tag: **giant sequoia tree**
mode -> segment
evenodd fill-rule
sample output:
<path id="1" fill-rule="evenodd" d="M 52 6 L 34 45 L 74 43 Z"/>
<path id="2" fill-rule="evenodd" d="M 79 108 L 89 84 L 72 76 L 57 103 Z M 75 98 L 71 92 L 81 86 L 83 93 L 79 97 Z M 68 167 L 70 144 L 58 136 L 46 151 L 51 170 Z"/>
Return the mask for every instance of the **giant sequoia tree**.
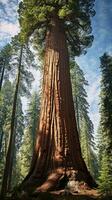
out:
<path id="1" fill-rule="evenodd" d="M 38 36 L 37 41 L 38 45 L 45 46 L 44 57 L 44 66 L 42 99 L 41 103 L 40 120 L 38 129 L 36 142 L 31 165 L 30 170 L 21 187 L 27 190 L 32 187 L 37 188 L 37 191 L 43 191 L 52 190 L 56 187 L 60 186 L 60 179 L 65 173 L 67 177 L 74 171 L 76 180 L 82 180 L 88 184 L 91 187 L 95 186 L 95 183 L 87 169 L 84 161 L 81 155 L 81 151 L 76 123 L 70 78 L 69 65 L 69 55 L 74 55 L 75 56 L 85 52 L 85 48 L 91 45 L 93 38 L 91 35 L 91 22 L 90 18 L 94 15 L 93 4 L 94 6 L 94 0 L 69 0 L 71 1 L 59 0 L 31 0 L 33 1 L 25 0 L 19 4 L 21 5 L 19 9 L 21 30 L 21 39 L 26 41 L 31 34 Z"/>

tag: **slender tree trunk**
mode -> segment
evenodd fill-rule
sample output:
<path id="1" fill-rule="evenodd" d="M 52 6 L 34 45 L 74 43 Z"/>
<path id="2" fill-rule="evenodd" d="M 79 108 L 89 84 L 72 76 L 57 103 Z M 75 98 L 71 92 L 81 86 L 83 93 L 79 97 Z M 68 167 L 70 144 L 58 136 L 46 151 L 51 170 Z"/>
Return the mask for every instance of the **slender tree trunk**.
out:
<path id="1" fill-rule="evenodd" d="M 51 190 L 55 188 L 59 182 L 60 177 L 64 174 L 67 174 L 68 177 L 71 170 L 78 171 L 79 174 L 82 175 L 82 179 L 90 185 L 92 186 L 95 184 L 87 169 L 84 161 L 81 155 L 81 151 L 75 116 L 74 107 L 70 77 L 69 66 L 69 58 L 66 40 L 66 36 L 64 30 L 63 22 L 56 16 L 53 16 L 51 23 L 51 28 L 47 35 L 46 39 L 45 60 L 44 67 L 43 84 L 43 88 L 40 119 L 35 148 L 31 165 L 30 171 L 21 186 L 28 191 L 32 187 L 37 187 L 37 191 L 44 191 Z"/>
<path id="2" fill-rule="evenodd" d="M 76 118 L 77 128 L 79 135 L 79 139 L 80 137 L 80 125 L 79 112 L 79 106 L 78 102 L 77 89 L 78 89 L 77 86 L 77 69 L 75 72 L 75 101 L 74 99 L 75 103 L 75 110 Z"/>
<path id="3" fill-rule="evenodd" d="M 13 147 L 13 152 L 12 152 L 13 154 L 12 157 L 13 157 L 13 160 L 11 164 L 11 169 L 14 169 L 14 171 L 13 170 L 11 170 L 11 173 L 9 174 L 9 184 L 8 184 L 8 188 L 7 188 L 8 191 L 11 191 L 12 176 L 15 176 L 16 175 L 16 146 L 15 146 L 15 142 L 16 142 L 16 128 L 17 128 L 17 117 L 15 116 L 15 122 L 14 122 L 14 140 L 13 139 L 14 147 Z M 15 170 L 15 173 L 14 173 Z"/>
<path id="4" fill-rule="evenodd" d="M 1 132 L 0 143 L 0 159 L 1 157 L 2 145 L 4 133 L 2 128 Z"/>
<path id="5" fill-rule="evenodd" d="M 15 143 L 15 135 L 16 137 L 15 132 L 15 128 L 14 130 L 14 134 L 13 145 L 12 156 L 12 160 L 10 165 L 10 169 L 8 181 L 7 191 L 11 191 L 12 175 L 14 163 L 14 160 L 16 164 L 16 156 Z M 15 127 L 15 122 L 14 125 Z"/>
<path id="6" fill-rule="evenodd" d="M 76 113 L 76 117 L 77 127 L 79 135 L 80 138 L 80 125 L 79 112 L 79 108 L 78 101 L 78 97 L 76 95 L 75 99 L 76 103 L 76 109 L 75 107 Z"/>
<path id="7" fill-rule="evenodd" d="M 7 192 L 8 188 L 10 188 L 11 178 L 13 163 L 13 158 L 15 146 L 14 141 L 16 140 L 14 139 L 15 137 L 14 129 L 15 123 L 16 108 L 18 92 L 20 79 L 21 72 L 21 68 L 22 56 L 23 47 L 21 47 L 19 63 L 18 68 L 18 72 L 16 86 L 14 97 L 12 113 L 11 122 L 11 129 L 10 133 L 9 144 L 6 157 L 6 162 L 5 166 L 3 179 L 2 183 L 1 194 L 1 198 L 4 199 Z"/>
<path id="8" fill-rule="evenodd" d="M 3 81 L 5 69 L 5 62 L 2 69 L 2 72 L 0 82 L 0 92 L 1 90 Z"/>

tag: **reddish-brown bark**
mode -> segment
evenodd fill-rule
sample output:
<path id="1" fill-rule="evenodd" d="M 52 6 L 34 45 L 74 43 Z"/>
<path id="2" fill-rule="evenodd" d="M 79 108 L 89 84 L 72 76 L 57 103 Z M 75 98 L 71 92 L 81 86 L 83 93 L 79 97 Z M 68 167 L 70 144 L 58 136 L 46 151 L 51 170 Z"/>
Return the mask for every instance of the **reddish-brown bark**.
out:
<path id="1" fill-rule="evenodd" d="M 58 17 L 54 16 L 51 23 L 51 28 L 47 34 L 46 38 L 45 57 L 44 69 L 43 82 L 43 91 L 42 96 L 41 109 L 40 120 L 35 149 L 31 165 L 30 172 L 22 183 L 22 187 L 27 189 L 34 185 L 37 189 L 37 191 L 42 191 L 53 190 L 59 184 L 59 180 L 61 176 L 65 173 L 69 176 L 71 170 L 77 172 L 79 179 L 85 181 L 90 187 L 95 186 L 95 183 L 92 178 L 86 167 L 85 163 L 81 155 L 81 151 L 77 129 L 75 115 L 71 84 L 70 78 L 69 65 L 69 58 L 67 45 L 66 40 L 66 35 L 64 29 L 63 22 Z"/>

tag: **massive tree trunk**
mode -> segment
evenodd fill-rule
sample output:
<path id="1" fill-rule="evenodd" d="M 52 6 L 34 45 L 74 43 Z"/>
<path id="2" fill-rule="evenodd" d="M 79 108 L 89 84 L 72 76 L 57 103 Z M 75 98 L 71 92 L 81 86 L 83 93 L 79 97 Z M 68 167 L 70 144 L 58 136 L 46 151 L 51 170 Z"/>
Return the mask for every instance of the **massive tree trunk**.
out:
<path id="1" fill-rule="evenodd" d="M 43 82 L 43 89 L 41 107 L 40 119 L 35 148 L 31 165 L 30 171 L 21 186 L 28 191 L 31 186 L 35 186 L 37 191 L 43 191 L 52 190 L 59 186 L 59 180 L 61 176 L 65 174 L 69 176 L 71 171 L 77 172 L 77 177 L 81 177 L 78 179 L 84 180 L 90 186 L 94 186 L 95 183 L 92 178 L 86 167 L 85 163 L 81 155 L 81 151 L 77 129 L 75 115 L 71 84 L 70 78 L 69 65 L 69 58 L 65 32 L 63 23 L 58 17 L 54 16 L 51 22 L 51 28 L 47 34 L 46 38 L 45 57 L 44 69 Z"/>

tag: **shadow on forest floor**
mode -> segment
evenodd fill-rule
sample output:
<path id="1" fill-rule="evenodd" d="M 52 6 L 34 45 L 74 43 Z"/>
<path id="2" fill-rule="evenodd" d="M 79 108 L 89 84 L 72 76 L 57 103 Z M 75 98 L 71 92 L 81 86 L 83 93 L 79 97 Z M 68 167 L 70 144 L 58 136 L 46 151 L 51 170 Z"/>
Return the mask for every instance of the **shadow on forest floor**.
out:
<path id="1" fill-rule="evenodd" d="M 36 198 L 32 198 L 31 200 L 112 200 L 112 197 L 92 197 L 85 195 L 77 195 L 73 196 L 71 195 L 65 196 L 67 195 L 60 196 L 46 195 L 41 195 Z"/>
<path id="2" fill-rule="evenodd" d="M 78 194 L 74 195 L 68 194 L 70 195 L 57 195 L 49 193 L 45 192 L 47 193 L 41 193 L 37 195 L 39 196 L 35 197 L 28 197 L 18 198 L 20 199 L 16 198 L 17 199 L 8 198 L 5 200 L 112 200 L 112 196 L 104 196 L 106 197 L 96 196 L 82 195 Z"/>

